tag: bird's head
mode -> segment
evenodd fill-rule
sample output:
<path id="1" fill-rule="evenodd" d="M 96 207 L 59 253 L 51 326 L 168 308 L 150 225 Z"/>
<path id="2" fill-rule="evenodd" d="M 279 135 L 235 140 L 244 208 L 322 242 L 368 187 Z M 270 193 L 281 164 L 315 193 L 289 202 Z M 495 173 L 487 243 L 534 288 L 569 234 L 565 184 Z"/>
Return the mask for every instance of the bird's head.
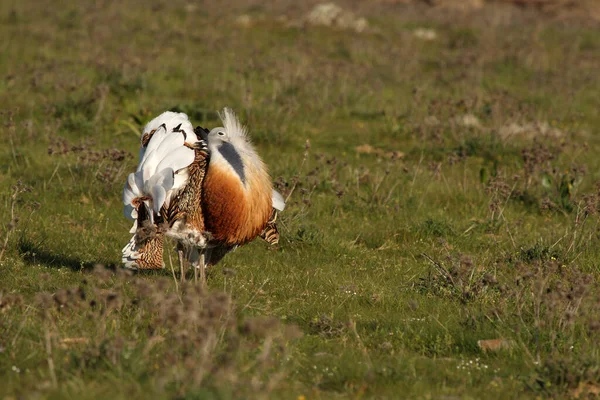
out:
<path id="1" fill-rule="evenodd" d="M 244 184 L 248 170 L 264 170 L 264 165 L 252 145 L 248 137 L 246 129 L 239 121 L 234 112 L 230 108 L 226 108 L 219 115 L 223 123 L 223 127 L 218 127 L 214 128 L 207 134 L 206 139 L 211 156 L 211 160 L 217 162 L 226 161 L 239 176 Z"/>
<path id="2" fill-rule="evenodd" d="M 225 143 L 230 143 L 230 138 L 227 131 L 224 127 L 218 127 L 212 129 L 206 136 L 206 140 L 210 147 L 217 148 L 221 146 Z"/>
<path id="3" fill-rule="evenodd" d="M 253 150 L 248 137 L 246 128 L 240 123 L 235 113 L 229 108 L 224 108 L 223 112 L 219 113 L 220 119 L 222 120 L 223 126 L 212 129 L 207 135 L 207 140 L 209 147 L 215 148 L 225 143 L 229 143 L 241 152 L 248 150 Z"/>

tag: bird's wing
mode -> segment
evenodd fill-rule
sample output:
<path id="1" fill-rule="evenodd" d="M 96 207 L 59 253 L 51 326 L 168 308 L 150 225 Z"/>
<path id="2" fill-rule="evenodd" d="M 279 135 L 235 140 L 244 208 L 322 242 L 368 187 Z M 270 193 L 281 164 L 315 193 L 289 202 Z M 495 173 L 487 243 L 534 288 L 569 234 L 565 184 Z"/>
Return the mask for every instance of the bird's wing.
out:
<path id="1" fill-rule="evenodd" d="M 184 225 L 188 229 L 192 229 L 202 233 L 205 230 L 202 206 L 202 195 L 204 178 L 206 173 L 209 160 L 209 155 L 207 145 L 204 140 L 200 140 L 194 147 L 195 157 L 194 161 L 186 168 L 180 170 L 175 174 L 174 187 L 182 187 L 182 190 L 172 190 L 169 195 L 164 211 L 165 219 L 172 226 L 177 221 L 182 219 L 186 221 Z M 183 186 L 178 182 L 186 182 Z"/>
<path id="2" fill-rule="evenodd" d="M 128 243 L 122 250 L 122 261 L 125 267 L 132 269 L 159 269 L 164 268 L 163 255 L 164 231 L 159 225 L 155 225 L 151 218 L 151 212 L 144 206 L 139 208 L 137 218 L 134 224 L 135 229 L 134 234 Z"/>
<path id="3" fill-rule="evenodd" d="M 126 268 L 135 269 L 164 269 L 163 254 L 164 233 L 159 233 L 153 237 L 142 242 L 138 240 L 137 235 L 133 236 L 128 243 L 122 250 L 122 261 Z"/>

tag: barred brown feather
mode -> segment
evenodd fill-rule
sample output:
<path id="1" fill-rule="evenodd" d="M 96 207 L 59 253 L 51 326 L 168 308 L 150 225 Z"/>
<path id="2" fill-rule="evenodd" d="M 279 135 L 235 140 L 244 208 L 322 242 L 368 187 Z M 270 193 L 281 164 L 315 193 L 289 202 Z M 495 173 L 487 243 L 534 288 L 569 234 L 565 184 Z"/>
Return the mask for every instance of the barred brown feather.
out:
<path id="1" fill-rule="evenodd" d="M 273 208 L 271 217 L 266 226 L 264 230 L 261 232 L 260 237 L 266 241 L 271 245 L 278 244 L 279 240 L 279 234 L 278 229 L 276 224 L 277 214 L 277 210 Z"/>
<path id="2" fill-rule="evenodd" d="M 154 237 L 147 239 L 138 250 L 140 257 L 137 261 L 138 268 L 144 270 L 164 269 L 163 256 L 164 233 L 157 233 Z"/>
<path id="3" fill-rule="evenodd" d="M 186 224 L 190 224 L 193 228 L 200 232 L 205 231 L 202 209 L 202 190 L 208 162 L 208 156 L 206 144 L 203 140 L 196 143 L 194 148 L 195 154 L 194 162 L 188 168 L 188 172 L 189 176 L 187 185 L 178 192 L 165 211 L 169 225 L 172 227 L 175 222 L 180 220 L 184 220 Z"/>

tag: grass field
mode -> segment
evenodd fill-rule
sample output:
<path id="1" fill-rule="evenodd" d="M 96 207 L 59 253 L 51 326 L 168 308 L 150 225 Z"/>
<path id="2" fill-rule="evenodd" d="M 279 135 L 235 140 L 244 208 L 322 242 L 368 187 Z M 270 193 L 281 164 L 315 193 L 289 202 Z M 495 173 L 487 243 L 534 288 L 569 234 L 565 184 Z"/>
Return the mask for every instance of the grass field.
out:
<path id="1" fill-rule="evenodd" d="M 60 2 L 0 1 L 0 103 L 1 107 L 0 188 L 0 353 L 0 398 L 146 399 L 331 398 L 583 398 L 600 394 L 600 73 L 600 30 L 590 21 L 551 20 L 529 11 L 490 5 L 470 16 L 418 6 L 357 2 L 355 12 L 367 18 L 370 28 L 363 33 L 297 23 L 311 7 L 278 3 L 275 7 L 205 4 L 182 1 Z M 281 242 L 275 250 L 259 240 L 237 250 L 210 272 L 207 292 L 173 278 L 170 252 L 165 271 L 132 275 L 120 269 L 120 251 L 129 239 L 130 222 L 122 216 L 121 190 L 126 177 L 136 166 L 140 130 L 146 122 L 166 109 L 185 111 L 196 125 L 217 126 L 217 111 L 227 105 L 240 113 L 288 206 L 280 218 Z"/>

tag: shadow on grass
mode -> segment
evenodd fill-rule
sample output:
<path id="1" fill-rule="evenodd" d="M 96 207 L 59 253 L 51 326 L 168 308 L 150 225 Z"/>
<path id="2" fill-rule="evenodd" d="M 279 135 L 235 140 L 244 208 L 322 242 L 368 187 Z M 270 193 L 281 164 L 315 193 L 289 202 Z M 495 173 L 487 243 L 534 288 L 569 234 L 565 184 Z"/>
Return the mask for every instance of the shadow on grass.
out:
<path id="1" fill-rule="evenodd" d="M 49 267 L 58 268 L 66 267 L 75 271 L 88 270 L 92 270 L 96 264 L 102 264 L 105 268 L 114 270 L 118 267 L 114 264 L 107 264 L 99 262 L 92 262 L 84 261 L 78 258 L 55 252 L 44 248 L 43 242 L 36 243 L 25 237 L 21 237 L 19 240 L 18 247 L 19 253 L 26 262 L 45 265 Z"/>

